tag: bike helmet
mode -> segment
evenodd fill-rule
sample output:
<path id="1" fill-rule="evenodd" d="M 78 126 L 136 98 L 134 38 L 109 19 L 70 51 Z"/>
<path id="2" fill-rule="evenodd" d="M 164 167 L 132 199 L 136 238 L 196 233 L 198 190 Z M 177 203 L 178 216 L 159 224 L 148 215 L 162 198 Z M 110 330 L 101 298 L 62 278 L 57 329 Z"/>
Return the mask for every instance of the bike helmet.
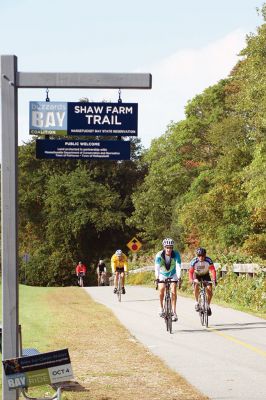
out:
<path id="1" fill-rule="evenodd" d="M 174 242 L 173 239 L 169 238 L 165 238 L 162 243 L 162 244 L 164 247 L 167 246 L 174 246 Z"/>
<path id="2" fill-rule="evenodd" d="M 206 254 L 206 249 L 200 247 L 196 250 L 196 254 L 199 256 L 205 256 Z"/>
<path id="3" fill-rule="evenodd" d="M 121 256 L 122 254 L 122 250 L 118 249 L 120 250 L 116 250 L 115 254 L 118 256 Z"/>

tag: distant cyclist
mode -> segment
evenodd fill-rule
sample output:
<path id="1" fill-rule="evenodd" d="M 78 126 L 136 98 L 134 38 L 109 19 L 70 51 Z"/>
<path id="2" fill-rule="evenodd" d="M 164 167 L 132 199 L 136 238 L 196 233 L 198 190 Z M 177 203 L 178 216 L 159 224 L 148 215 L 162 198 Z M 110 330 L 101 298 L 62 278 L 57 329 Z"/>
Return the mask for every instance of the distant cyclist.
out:
<path id="1" fill-rule="evenodd" d="M 174 281 L 176 281 L 171 283 L 171 292 L 173 312 L 173 320 L 177 321 L 178 318 L 176 312 L 177 286 L 177 281 L 181 282 L 180 280 L 181 272 L 181 259 L 180 255 L 178 251 L 173 249 L 174 245 L 173 239 L 169 238 L 165 238 L 162 243 L 164 249 L 160 251 L 156 254 L 155 261 L 155 279 L 161 281 L 165 281 L 166 278 L 170 278 Z M 165 290 L 165 283 L 159 283 L 159 289 L 160 309 L 159 316 L 164 317 L 163 302 Z"/>
<path id="2" fill-rule="evenodd" d="M 106 277 L 106 266 L 103 260 L 99 260 L 99 262 L 97 266 L 98 283 L 98 287 L 99 286 L 102 284 L 104 285 Z"/>
<path id="3" fill-rule="evenodd" d="M 80 282 L 80 277 L 84 277 L 86 273 L 87 269 L 85 265 L 86 264 L 84 264 L 80 261 L 79 261 L 76 267 L 76 274 L 78 278 L 78 282 Z"/>
<path id="4" fill-rule="evenodd" d="M 195 306 L 195 310 L 199 312 L 199 305 L 198 301 L 199 293 L 199 281 L 207 281 L 208 283 L 206 287 L 206 291 L 208 306 L 208 315 L 211 316 L 212 314 L 210 306 L 213 293 L 212 292 L 212 285 L 211 281 L 216 285 L 216 271 L 213 262 L 210 258 L 206 256 L 206 249 L 199 247 L 196 251 L 196 257 L 192 259 L 190 264 L 189 275 L 189 280 L 194 286 Z M 212 275 L 212 280 L 211 278 L 210 271 Z"/>
<path id="5" fill-rule="evenodd" d="M 127 270 L 128 265 L 127 256 L 121 251 L 123 250 L 116 250 L 115 254 L 111 257 L 111 266 L 113 274 L 115 274 L 114 284 L 115 288 L 114 289 L 114 293 L 117 293 L 118 279 L 118 275 L 119 271 L 121 273 L 122 285 L 122 294 L 125 294 L 125 289 L 124 285 L 125 281 L 125 274 L 124 274 Z"/>

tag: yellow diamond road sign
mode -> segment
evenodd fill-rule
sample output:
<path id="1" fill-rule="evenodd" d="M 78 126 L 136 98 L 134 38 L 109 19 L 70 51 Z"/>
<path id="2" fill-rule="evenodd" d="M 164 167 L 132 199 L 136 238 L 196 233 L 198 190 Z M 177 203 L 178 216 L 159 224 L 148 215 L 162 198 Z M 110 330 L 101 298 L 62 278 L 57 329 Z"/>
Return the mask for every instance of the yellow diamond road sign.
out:
<path id="1" fill-rule="evenodd" d="M 130 242 L 127 243 L 127 247 L 133 252 L 135 252 L 139 251 L 142 246 L 142 243 L 135 237 L 133 237 Z"/>

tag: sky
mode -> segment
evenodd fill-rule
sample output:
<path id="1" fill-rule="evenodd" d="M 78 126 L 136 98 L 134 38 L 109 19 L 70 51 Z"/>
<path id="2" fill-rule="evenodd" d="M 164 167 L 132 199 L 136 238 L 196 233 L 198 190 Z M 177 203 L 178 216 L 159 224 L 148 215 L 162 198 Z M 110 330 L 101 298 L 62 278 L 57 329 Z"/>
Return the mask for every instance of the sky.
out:
<path id="1" fill-rule="evenodd" d="M 41 2 L 30 0 L 0 0 L 0 55 L 16 55 L 18 59 L 18 72 L 77 72 L 152 73 L 152 90 L 121 90 L 122 102 L 138 103 L 139 111 L 138 127 L 139 137 L 144 147 L 148 148 L 152 140 L 164 134 L 170 122 L 184 120 L 184 109 L 188 101 L 208 87 L 227 77 L 239 59 L 239 53 L 245 46 L 246 35 L 256 33 L 257 27 L 263 23 L 262 17 L 258 15 L 256 8 L 260 8 L 265 0 L 136 0 L 132 1 L 122 0 L 48 0 Z M 49 89 L 50 101 L 74 102 L 85 96 L 91 101 L 99 102 L 106 100 L 115 103 L 118 99 L 118 89 L 112 89 Z M 45 101 L 46 89 L 19 89 L 18 102 L 18 132 L 19 144 L 30 140 L 29 129 L 29 101 Z"/>

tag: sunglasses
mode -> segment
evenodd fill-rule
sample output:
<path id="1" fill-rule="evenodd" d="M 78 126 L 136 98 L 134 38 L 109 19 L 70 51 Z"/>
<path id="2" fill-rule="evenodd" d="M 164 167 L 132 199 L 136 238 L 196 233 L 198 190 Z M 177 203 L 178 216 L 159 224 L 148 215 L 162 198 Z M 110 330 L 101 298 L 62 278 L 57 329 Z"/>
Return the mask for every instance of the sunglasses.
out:
<path id="1" fill-rule="evenodd" d="M 166 249 L 173 249 L 173 246 L 165 246 Z"/>

